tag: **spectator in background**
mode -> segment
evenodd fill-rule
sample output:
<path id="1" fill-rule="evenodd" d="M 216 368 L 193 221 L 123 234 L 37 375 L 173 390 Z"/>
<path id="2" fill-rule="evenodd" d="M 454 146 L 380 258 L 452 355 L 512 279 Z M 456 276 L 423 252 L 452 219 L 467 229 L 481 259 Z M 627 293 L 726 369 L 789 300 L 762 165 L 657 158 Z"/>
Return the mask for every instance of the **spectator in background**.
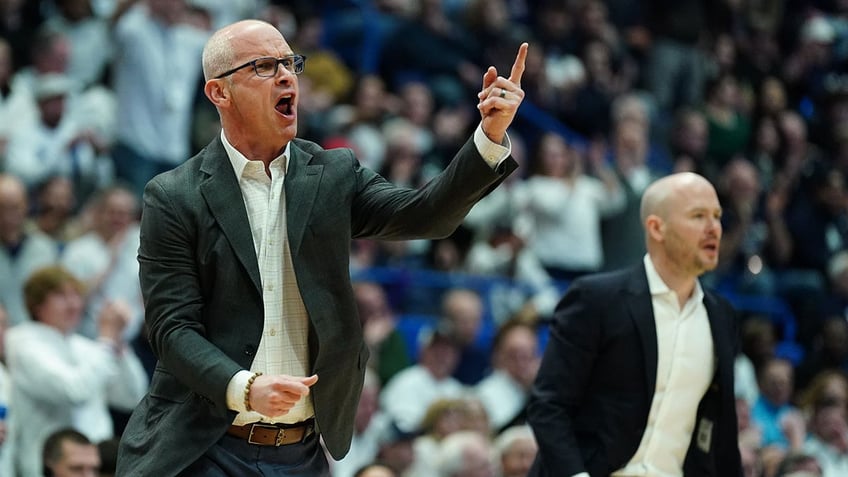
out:
<path id="1" fill-rule="evenodd" d="M 446 437 L 440 444 L 436 461 L 437 472 L 435 475 L 439 477 L 493 477 L 497 475 L 492 444 L 487 438 L 473 431 L 459 431 Z"/>
<path id="2" fill-rule="evenodd" d="M 502 477 L 527 477 L 538 450 L 538 446 L 531 428 L 526 425 L 515 425 L 504 430 L 494 439 L 494 447 L 498 457 Z"/>
<path id="3" fill-rule="evenodd" d="M 751 412 L 752 420 L 762 431 L 762 447 L 768 447 L 773 446 L 785 453 L 801 450 L 806 432 L 804 419 L 799 409 L 791 404 L 791 399 L 793 391 L 793 368 L 791 362 L 780 358 L 773 358 L 765 363 L 758 369 L 759 397 Z"/>
<path id="4" fill-rule="evenodd" d="M 765 475 L 773 475 L 776 477 L 824 477 L 821 465 L 818 461 L 815 456 L 802 452 L 792 452 L 785 456 L 778 464 L 774 470 L 766 468 L 764 472 Z"/>
<path id="5" fill-rule="evenodd" d="M 551 277 L 556 280 L 568 280 L 588 272 L 600 270 L 603 265 L 603 252 L 601 236 L 601 219 L 623 210 L 626 205 L 626 197 L 613 171 L 604 163 L 602 154 L 592 154 L 585 165 L 583 155 L 575 146 L 567 144 L 563 137 L 553 132 L 547 132 L 539 139 L 535 165 L 536 173 L 523 182 L 526 211 L 533 227 L 528 246 L 538 258 Z M 598 178 L 588 174 L 593 172 Z"/>
<path id="6" fill-rule="evenodd" d="M 5 338 L 8 366 L 12 384 L 12 401 L 18 403 L 10 410 L 10 443 L 17 471 L 23 475 L 38 475 L 41 469 L 40 449 L 51 432 L 67 426 L 77 429 L 92 441 L 97 442 L 114 436 L 113 422 L 108 410 L 109 405 L 124 411 L 132 409 L 140 400 L 148 386 L 147 376 L 139 361 L 122 337 L 129 318 L 128 309 L 114 304 L 103 308 L 98 318 L 98 336 L 96 340 L 75 333 L 80 322 L 83 309 L 82 283 L 59 265 L 38 269 L 27 280 L 23 290 L 32 320 L 12 327 Z"/>
<path id="7" fill-rule="evenodd" d="M 43 449 L 41 453 L 44 472 L 44 477 L 100 477 L 101 461 L 98 447 L 83 434 L 71 428 L 62 428 L 50 434 L 44 443 Z M 42 475 L 41 469 L 36 473 L 23 475 Z"/>
<path id="8" fill-rule="evenodd" d="M 647 87 L 656 99 L 658 109 L 662 112 L 676 111 L 680 106 L 696 106 L 700 104 L 707 76 L 707 63 L 704 51 L 698 46 L 707 30 L 712 10 L 717 10 L 720 6 L 703 0 L 652 0 L 643 3 L 641 11 L 645 13 L 644 21 L 651 35 L 651 42 L 644 74 Z"/>
<path id="9" fill-rule="evenodd" d="M 846 403 L 831 399 L 822 399 L 815 403 L 812 415 L 810 419 L 810 434 L 804 445 L 804 451 L 816 458 L 822 469 L 822 477 L 836 477 L 848 475 L 848 420 L 846 420 Z"/>
<path id="10" fill-rule="evenodd" d="M 848 373 L 848 323 L 844 316 L 830 316 L 825 318 L 819 331 L 806 352 L 803 359 L 797 366 L 795 372 L 795 388 L 802 390 L 815 383 L 816 377 L 825 372 L 836 373 Z M 848 406 L 848 398 L 845 405 Z"/>
<path id="11" fill-rule="evenodd" d="M 69 241 L 78 237 L 84 232 L 86 211 L 78 211 L 77 200 L 71 179 L 61 176 L 51 176 L 36 187 L 32 212 L 26 227 L 27 232 L 40 232 L 52 239 L 55 246 L 61 252 Z"/>
<path id="12" fill-rule="evenodd" d="M 848 247 L 848 192 L 845 175 L 825 159 L 808 163 L 805 167 L 799 189 L 787 206 L 786 221 L 793 243 L 791 259 L 788 263 L 791 273 L 785 280 L 792 280 L 782 295 L 791 304 L 799 325 L 799 340 L 808 346 L 819 327 L 824 316 L 828 289 L 826 281 L 828 264 L 834 254 Z"/>
<path id="13" fill-rule="evenodd" d="M 69 54 L 66 74 L 84 89 L 91 85 L 102 81 L 113 55 L 112 45 L 109 38 L 109 25 L 105 18 L 95 15 L 90 0 L 56 0 L 56 13 L 45 20 L 45 27 L 51 31 L 59 32 L 68 39 L 69 47 Z"/>
<path id="14" fill-rule="evenodd" d="M 684 107 L 676 112 L 669 136 L 670 149 L 674 171 L 679 172 L 683 171 L 700 172 L 705 172 L 707 147 L 709 142 L 709 128 L 704 113 L 697 109 L 690 107 Z"/>
<path id="15" fill-rule="evenodd" d="M 35 269 L 55 262 L 58 252 L 51 239 L 39 232 L 26 232 L 25 225 L 28 208 L 27 192 L 23 183 L 15 176 L 7 174 L 0 174 L 0 301 L 4 304 L 9 315 L 9 323 L 13 325 L 30 320 L 24 304 L 23 295 L 23 283 Z"/>
<path id="16" fill-rule="evenodd" d="M 16 66 L 13 62 L 12 50 L 7 40 L 0 36 L 0 170 L 4 170 L 4 162 L 8 140 L 15 130 L 28 124 L 28 117 L 31 123 L 35 121 L 35 111 L 32 107 L 32 102 L 30 94 L 22 85 L 13 83 L 13 76 Z"/>
<path id="17" fill-rule="evenodd" d="M 186 0 L 130 0 L 120 4 L 112 20 L 112 38 L 116 53 L 113 65 L 113 86 L 118 100 L 117 143 L 113 151 L 116 175 L 130 184 L 134 193 L 140 198 L 146 182 L 156 174 L 172 168 L 191 156 L 190 143 L 191 117 L 195 100 L 199 96 L 201 76 L 201 52 L 208 33 L 186 24 Z"/>
<path id="18" fill-rule="evenodd" d="M 508 321 L 499 328 L 493 342 L 492 362 L 492 372 L 475 386 L 474 391 L 485 407 L 493 430 L 497 432 L 509 426 L 524 423 L 526 419 L 526 405 L 530 395 L 530 390 L 537 374 L 540 360 L 537 334 L 534 326 L 518 321 Z"/>
<path id="19" fill-rule="evenodd" d="M 355 415 L 353 436 L 348 454 L 341 460 L 332 463 L 332 476 L 337 477 L 355 477 L 359 475 L 356 471 L 366 464 L 374 461 L 379 453 L 380 439 L 387 431 L 391 424 L 386 416 L 379 408 L 380 392 L 382 388 L 380 379 L 375 371 L 369 367 L 366 371 L 363 387 Z"/>
<path id="20" fill-rule="evenodd" d="M 412 15 L 401 20 L 384 39 L 381 54 L 380 72 L 392 88 L 396 88 L 410 79 L 425 78 L 438 104 L 451 104 L 461 101 L 470 88 L 474 88 L 483 71 L 473 62 L 475 42 L 463 25 L 447 15 L 442 0 L 425 0 L 414 5 L 418 7 Z"/>
<path id="21" fill-rule="evenodd" d="M 10 137 L 7 153 L 6 170 L 22 179 L 30 190 L 34 190 L 38 185 L 53 175 L 60 175 L 71 179 L 76 196 L 83 202 L 99 188 L 113 180 L 112 160 L 108 155 L 109 147 L 102 137 L 77 115 L 71 114 L 68 101 L 73 89 L 72 81 L 64 75 L 45 74 L 38 77 L 34 86 L 34 94 L 38 108 L 38 121 L 30 127 L 21 127 Z"/>
<path id="22" fill-rule="evenodd" d="M 639 210 L 642 194 L 649 184 L 663 175 L 648 164 L 649 142 L 648 124 L 634 119 L 621 119 L 614 124 L 612 144 L 612 158 L 614 169 L 625 198 L 625 205 L 623 209 L 602 219 L 601 225 L 603 250 L 603 269 L 610 270 L 619 268 L 635 262 L 642 258 L 646 252 L 643 238 L 644 232 L 639 217 Z"/>
<path id="23" fill-rule="evenodd" d="M 84 318 L 76 332 L 90 338 L 97 337 L 97 318 L 103 308 L 119 301 L 129 309 L 130 319 L 124 331 L 126 341 L 132 341 L 138 334 L 143 322 L 143 307 L 138 272 L 137 254 L 139 243 L 139 230 L 138 223 L 139 209 L 138 200 L 129 188 L 116 184 L 100 190 L 90 203 L 91 231 L 69 242 L 60 257 L 60 262 L 76 277 L 85 283 L 86 293 Z"/>
<path id="24" fill-rule="evenodd" d="M 463 385 L 450 375 L 455 371 L 461 349 L 451 334 L 447 334 L 441 329 L 422 331 L 422 341 L 418 363 L 399 372 L 383 389 L 380 400 L 381 407 L 387 415 L 397 426 L 402 433 L 414 433 L 421 430 L 422 421 L 429 406 L 439 398 L 457 398 L 463 391 Z"/>
<path id="25" fill-rule="evenodd" d="M 710 79 L 707 84 L 704 110 L 709 129 L 705 163 L 703 172 L 705 176 L 713 182 L 717 182 L 721 169 L 725 167 L 729 161 L 737 155 L 746 152 L 751 134 L 751 122 L 747 112 L 741 108 L 741 94 L 737 78 L 733 74 L 725 73 L 715 78 Z"/>
<path id="26" fill-rule="evenodd" d="M 354 298 L 356 302 L 357 310 L 362 326 L 364 340 L 370 351 L 369 366 L 377 372 L 380 383 L 387 383 L 396 374 L 410 365 L 409 353 L 402 335 L 397 328 L 397 320 L 385 291 L 379 284 L 371 282 L 356 282 L 353 287 Z"/>
<path id="27" fill-rule="evenodd" d="M 715 278 L 717 285 L 724 285 L 734 292 L 769 296 L 777 293 L 780 267 L 792 253 L 792 239 L 783 216 L 786 199 L 775 191 L 767 192 L 763 190 L 759 170 L 749 161 L 740 156 L 731 160 L 723 170 L 717 188 L 723 204 L 722 220 L 724 233 L 719 264 Z"/>
<path id="28" fill-rule="evenodd" d="M 412 467 L 408 472 L 408 477 L 430 477 L 438 472 L 438 455 L 441 442 L 450 435 L 463 430 L 470 431 L 467 424 L 468 418 L 468 407 L 464 398 L 452 398 L 438 399 L 429 405 L 422 420 L 421 433 L 413 440 L 413 447 L 415 458 Z"/>
<path id="29" fill-rule="evenodd" d="M 442 299 L 441 308 L 441 325 L 446 332 L 450 333 L 459 347 L 459 359 L 455 370 L 451 373 L 461 384 L 472 385 L 480 381 L 488 370 L 490 363 L 491 333 L 486 332 L 491 329 L 485 324 L 483 299 L 477 291 L 465 288 L 455 288 L 447 291 Z"/>
<path id="30" fill-rule="evenodd" d="M 363 467 L 356 472 L 352 477 L 398 477 L 399 474 L 386 465 L 376 463 L 372 464 L 369 464 Z"/>

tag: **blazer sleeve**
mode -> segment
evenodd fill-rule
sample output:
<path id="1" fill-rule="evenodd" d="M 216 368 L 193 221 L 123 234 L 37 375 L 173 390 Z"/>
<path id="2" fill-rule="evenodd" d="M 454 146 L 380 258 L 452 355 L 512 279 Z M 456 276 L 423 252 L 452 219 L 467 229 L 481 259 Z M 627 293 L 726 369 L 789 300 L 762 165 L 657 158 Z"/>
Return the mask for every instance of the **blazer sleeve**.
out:
<path id="1" fill-rule="evenodd" d="M 536 467 L 541 471 L 538 475 L 561 475 L 570 476 L 587 471 L 575 432 L 575 419 L 584 397 L 598 351 L 601 338 L 601 321 L 599 316 L 591 310 L 588 290 L 581 281 L 577 279 L 571 286 L 556 309 L 549 339 L 537 377 L 532 390 L 528 410 L 528 421 L 533 429 L 539 445 Z"/>
<path id="2" fill-rule="evenodd" d="M 479 154 L 473 140 L 469 139 L 453 159 L 446 169 L 420 189 L 408 189 L 395 186 L 372 170 L 362 167 L 354 160 L 354 175 L 357 181 L 357 189 L 352 208 L 352 234 L 354 238 L 365 237 L 394 240 L 401 240 L 421 238 L 441 238 L 450 235 L 461 223 L 472 207 L 517 168 L 517 164 L 510 156 L 495 171 Z"/>
<path id="3" fill-rule="evenodd" d="M 186 190 L 192 190 L 191 185 L 170 183 L 164 187 L 162 181 L 168 181 L 175 176 L 159 176 L 147 184 L 144 196 L 144 209 L 141 222 L 141 243 L 139 249 L 140 279 L 145 298 L 146 318 L 153 350 L 162 365 L 181 383 L 204 398 L 226 410 L 226 386 L 232 376 L 243 368 L 208 339 L 208 334 L 202 318 L 204 307 L 210 305 L 205 301 L 195 254 L 197 247 L 197 231 L 188 224 Z M 174 194 L 181 194 L 175 200 Z"/>

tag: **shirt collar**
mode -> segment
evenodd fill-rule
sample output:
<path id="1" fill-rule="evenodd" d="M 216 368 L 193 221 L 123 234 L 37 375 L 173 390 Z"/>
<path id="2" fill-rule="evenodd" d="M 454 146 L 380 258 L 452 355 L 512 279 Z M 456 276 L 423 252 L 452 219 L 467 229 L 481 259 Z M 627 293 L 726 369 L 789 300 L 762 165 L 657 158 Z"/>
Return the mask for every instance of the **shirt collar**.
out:
<path id="1" fill-rule="evenodd" d="M 243 172 L 249 161 L 246 157 L 231 144 L 226 137 L 224 130 L 222 128 L 221 133 L 221 139 L 225 150 L 235 173 L 237 178 L 241 179 Z M 288 142 L 282 154 L 273 160 L 275 161 L 282 158 L 290 158 L 290 152 L 291 142 Z M 285 166 L 284 174 L 287 170 L 289 161 L 282 161 Z"/>
<path id="2" fill-rule="evenodd" d="M 672 291 L 663 280 L 657 271 L 651 259 L 649 254 L 646 254 L 643 259 L 647 277 L 650 292 L 652 296 L 660 295 L 668 293 Z M 704 296 L 700 281 L 696 279 L 695 284 L 691 298 L 688 301 L 694 300 L 698 302 L 702 301 Z"/>

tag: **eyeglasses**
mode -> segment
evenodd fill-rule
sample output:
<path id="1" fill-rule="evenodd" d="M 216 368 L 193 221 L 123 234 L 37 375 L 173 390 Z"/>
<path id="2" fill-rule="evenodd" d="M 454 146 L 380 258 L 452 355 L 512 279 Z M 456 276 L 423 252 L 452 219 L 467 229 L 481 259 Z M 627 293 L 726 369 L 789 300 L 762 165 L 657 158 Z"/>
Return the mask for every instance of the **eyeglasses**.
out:
<path id="1" fill-rule="evenodd" d="M 275 76 L 278 70 L 278 65 L 282 64 L 285 69 L 296 75 L 303 72 L 307 56 L 295 54 L 280 58 L 268 57 L 261 57 L 231 69 L 215 77 L 216 80 L 230 75 L 241 69 L 252 66 L 257 76 L 262 77 L 271 77 Z"/>

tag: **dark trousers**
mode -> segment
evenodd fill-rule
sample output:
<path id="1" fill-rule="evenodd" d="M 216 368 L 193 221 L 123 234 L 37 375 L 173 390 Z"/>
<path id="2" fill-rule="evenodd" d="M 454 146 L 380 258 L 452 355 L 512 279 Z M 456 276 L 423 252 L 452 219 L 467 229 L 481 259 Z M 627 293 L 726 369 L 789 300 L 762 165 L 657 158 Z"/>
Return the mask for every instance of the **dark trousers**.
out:
<path id="1" fill-rule="evenodd" d="M 318 433 L 313 433 L 303 442 L 278 447 L 253 445 L 242 439 L 227 435 L 222 438 L 202 456 L 178 476 L 183 477 L 308 477 L 330 477 L 329 465 L 318 437 Z"/>

